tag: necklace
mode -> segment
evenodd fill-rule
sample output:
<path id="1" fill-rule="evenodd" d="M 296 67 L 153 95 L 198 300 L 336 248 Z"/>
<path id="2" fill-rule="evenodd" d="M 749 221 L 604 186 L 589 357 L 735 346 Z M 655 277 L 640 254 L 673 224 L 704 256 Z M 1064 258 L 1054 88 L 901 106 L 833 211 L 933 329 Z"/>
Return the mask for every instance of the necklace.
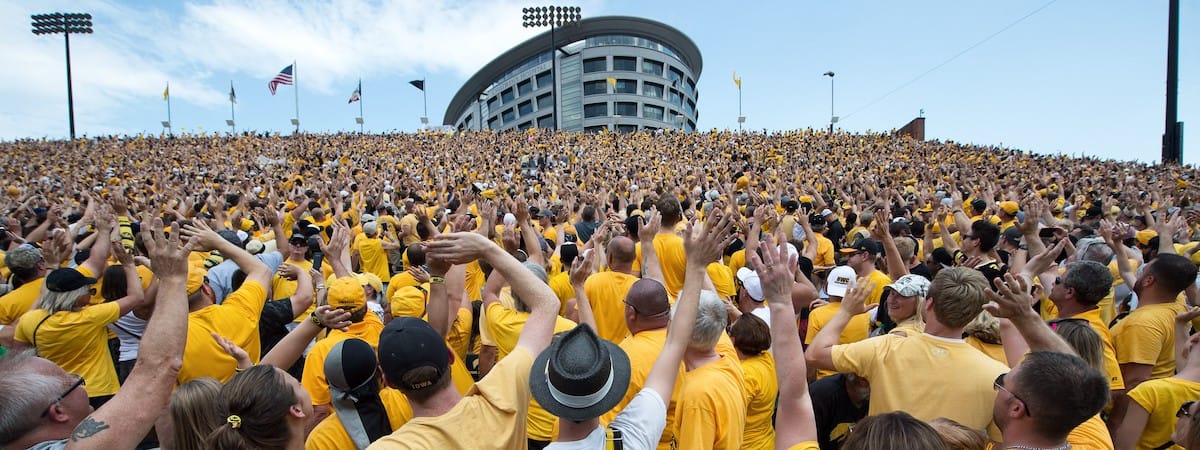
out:
<path id="1" fill-rule="evenodd" d="M 1029 450 L 1067 450 L 1071 448 L 1070 443 L 1064 443 L 1063 445 L 1054 447 L 1047 448 L 1026 446 L 1020 445 L 1011 445 L 1004 448 L 1008 449 Z"/>

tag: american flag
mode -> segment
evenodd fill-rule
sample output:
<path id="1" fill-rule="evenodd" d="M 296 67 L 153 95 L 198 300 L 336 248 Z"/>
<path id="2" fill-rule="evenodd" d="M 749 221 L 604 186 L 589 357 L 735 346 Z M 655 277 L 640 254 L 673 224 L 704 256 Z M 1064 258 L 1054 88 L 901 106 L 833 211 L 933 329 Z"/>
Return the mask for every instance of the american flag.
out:
<path id="1" fill-rule="evenodd" d="M 271 94 L 275 95 L 278 85 L 293 85 L 293 65 L 288 65 L 268 83 L 268 88 Z"/>
<path id="2" fill-rule="evenodd" d="M 350 104 L 356 101 L 361 101 L 361 81 L 360 81 L 357 88 L 352 94 L 349 99 L 348 104 Z"/>

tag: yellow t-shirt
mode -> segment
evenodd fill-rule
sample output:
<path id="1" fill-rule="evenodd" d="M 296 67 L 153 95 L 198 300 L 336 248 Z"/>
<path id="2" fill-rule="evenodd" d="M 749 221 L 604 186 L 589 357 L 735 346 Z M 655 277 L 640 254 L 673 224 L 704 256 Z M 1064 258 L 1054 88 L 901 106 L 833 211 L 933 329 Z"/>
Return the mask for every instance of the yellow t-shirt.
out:
<path id="1" fill-rule="evenodd" d="M 878 304 L 880 301 L 885 288 L 892 283 L 891 278 L 885 273 L 878 270 L 874 270 L 868 274 L 868 278 L 874 283 L 874 287 L 866 299 L 865 304 L 869 306 Z"/>
<path id="2" fill-rule="evenodd" d="M 667 334 L 667 328 L 651 330 L 646 330 L 625 338 L 619 345 L 626 353 L 629 359 L 631 372 L 629 386 L 622 400 L 611 410 L 600 418 L 601 424 L 605 425 L 611 422 L 636 396 L 645 387 L 645 381 L 657 358 L 665 345 Z M 676 406 L 682 393 L 683 382 L 686 375 L 684 365 L 680 363 L 675 384 L 670 401 L 667 406 L 666 424 L 658 446 L 658 450 L 671 450 L 671 445 L 678 430 L 678 425 L 676 421 Z"/>
<path id="3" fill-rule="evenodd" d="M 683 450 L 705 449 L 730 450 L 741 448 L 747 412 L 747 393 L 741 367 L 735 358 L 724 356 L 719 360 L 687 372 L 682 393 L 676 412 L 679 429 L 677 436 L 677 448 Z"/>
<path id="4" fill-rule="evenodd" d="M 344 426 L 338 418 L 336 412 L 333 413 L 318 423 L 308 436 L 305 445 L 305 450 L 337 450 L 354 448 L 355 444 L 345 430 Z M 380 399 L 387 413 L 392 430 L 397 430 L 410 420 L 414 414 L 406 397 L 399 390 L 388 388 L 380 389 Z"/>
<path id="5" fill-rule="evenodd" d="M 811 345 L 817 335 L 841 308 L 841 302 L 832 302 L 812 310 L 809 316 L 807 329 L 804 340 L 805 345 Z M 839 340 L 839 344 L 849 344 L 867 339 L 869 333 L 870 321 L 869 312 L 853 316 L 843 331 Z M 823 370 L 819 369 L 816 375 L 818 379 L 836 374 L 836 371 Z"/>
<path id="6" fill-rule="evenodd" d="M 818 444 L 814 441 L 805 441 L 792 446 L 787 450 L 819 450 Z"/>
<path id="7" fill-rule="evenodd" d="M 484 324 L 491 339 L 497 349 L 497 362 L 505 359 L 515 348 L 522 330 L 530 314 L 507 308 L 499 303 L 489 303 L 486 308 L 486 317 Z M 551 441 L 557 418 L 545 410 L 535 401 L 531 400 L 528 412 L 527 433 L 530 439 L 545 441 Z M 576 323 L 558 315 L 554 330 L 555 334 L 571 330 L 575 327 Z"/>
<path id="8" fill-rule="evenodd" d="M 1171 440 L 1171 435 L 1175 429 L 1175 415 L 1181 405 L 1185 402 L 1195 400 L 1200 397 L 1200 383 L 1185 380 L 1172 377 L 1145 381 L 1128 392 L 1129 398 L 1149 413 L 1146 425 L 1142 432 L 1137 445 L 1137 449 L 1156 449 Z"/>
<path id="9" fill-rule="evenodd" d="M 1073 450 L 1114 450 L 1114 445 L 1110 434 L 1105 423 L 1098 414 L 1086 421 L 1075 428 L 1068 436 L 1067 441 Z"/>
<path id="10" fill-rule="evenodd" d="M 773 450 L 775 446 L 775 432 L 772 419 L 775 411 L 776 399 L 778 392 L 778 383 L 776 379 L 774 357 L 769 351 L 740 361 L 745 383 L 745 387 L 749 394 L 749 401 L 747 405 L 744 434 L 741 448 L 753 450 Z"/>
<path id="11" fill-rule="evenodd" d="M 44 278 L 38 278 L 38 279 L 28 282 L 0 298 L 0 325 L 9 325 L 16 324 L 19 318 L 31 309 L 36 301 L 39 297 L 44 283 Z"/>
<path id="12" fill-rule="evenodd" d="M 360 323 L 351 324 L 347 331 L 331 330 L 327 336 L 313 344 L 306 357 L 301 380 L 301 384 L 311 396 L 313 405 L 325 405 L 331 403 L 331 395 L 324 369 L 325 358 L 334 345 L 349 338 L 355 338 L 360 339 L 370 344 L 373 349 L 377 349 L 379 338 L 384 326 L 378 316 L 368 312 Z"/>
<path id="13" fill-rule="evenodd" d="M 709 264 L 706 269 L 717 293 L 722 299 L 732 299 L 737 293 L 737 288 L 734 279 L 734 273 L 730 271 L 728 266 L 717 262 Z"/>
<path id="14" fill-rule="evenodd" d="M 258 330 L 258 321 L 267 295 L 265 287 L 260 283 L 248 280 L 237 290 L 230 294 L 222 304 L 209 306 L 189 314 L 187 336 L 181 368 L 177 376 L 177 384 L 183 384 L 196 378 L 210 377 L 226 383 L 235 373 L 237 363 L 210 335 L 216 333 L 242 348 L 248 353 L 252 362 L 257 363 L 260 358 L 260 340 Z"/>
<path id="15" fill-rule="evenodd" d="M 995 344 L 986 342 L 973 336 L 968 336 L 963 339 L 967 344 L 975 348 L 986 355 L 990 358 L 1006 366 L 1012 367 L 1008 363 L 1006 355 L 1002 344 Z"/>
<path id="16" fill-rule="evenodd" d="M 941 416 L 953 419 L 972 429 L 983 430 L 992 422 L 993 406 L 996 394 L 992 385 L 997 376 L 1008 371 L 1008 367 L 984 355 L 961 340 L 941 338 L 925 334 L 906 337 L 885 335 L 851 344 L 833 346 L 832 358 L 837 371 L 843 373 L 854 373 L 870 380 L 872 385 L 869 414 L 873 415 L 902 410 L 921 420 L 928 421 Z M 937 383 L 911 383 L 916 379 L 942 380 Z M 931 398 L 951 398 L 955 401 L 931 402 Z M 952 372 L 955 377 L 945 377 Z"/>
<path id="17" fill-rule="evenodd" d="M 588 277 L 584 285 L 584 289 L 590 302 L 597 326 L 597 336 L 616 344 L 621 343 L 629 334 L 625 316 L 625 305 L 624 301 L 631 287 L 639 278 L 632 275 L 613 271 L 596 273 Z"/>
<path id="18" fill-rule="evenodd" d="M 481 300 L 482 296 L 482 290 L 486 282 L 486 278 L 478 260 L 474 260 L 466 265 L 466 278 L 465 282 L 468 298 L 473 301 Z"/>
<path id="19" fill-rule="evenodd" d="M 457 355 L 465 355 L 469 353 L 477 353 L 476 349 L 468 348 L 469 344 L 473 318 L 471 310 L 460 307 L 456 312 L 456 316 L 448 331 L 446 338 L 447 343 L 454 351 Z M 479 345 L 480 338 L 475 337 L 475 346 Z"/>
<path id="20" fill-rule="evenodd" d="M 662 269 L 665 287 L 669 296 L 673 297 L 677 295 L 682 288 L 686 270 L 686 255 L 681 237 L 671 233 L 658 233 L 653 241 L 657 259 Z M 642 255 L 640 242 L 635 247 L 637 257 L 633 264 L 633 271 L 636 275 L 641 273 L 641 265 Z"/>
<path id="21" fill-rule="evenodd" d="M 81 375 L 85 381 L 89 398 L 115 394 L 119 387 L 115 369 L 108 345 L 108 325 L 120 318 L 120 307 L 115 301 L 96 305 L 89 305 L 77 311 L 61 311 L 52 315 L 42 309 L 33 309 L 19 319 L 14 335 L 14 340 L 31 345 L 35 342 L 38 355 L 59 365 L 64 371 Z"/>
<path id="22" fill-rule="evenodd" d="M 1073 318 L 1079 318 L 1086 319 L 1102 340 L 1103 346 L 1103 352 L 1106 374 L 1110 380 L 1110 389 L 1115 391 L 1126 389 L 1123 380 L 1109 328 L 1102 317 L 1103 309 L 1093 309 L 1073 316 Z"/>
<path id="23" fill-rule="evenodd" d="M 548 278 L 548 285 L 555 294 L 560 303 L 559 314 L 566 315 L 566 308 L 568 301 L 572 299 L 575 295 L 574 287 L 572 286 L 567 272 L 557 272 L 559 273 L 550 274 Z"/>
<path id="24" fill-rule="evenodd" d="M 731 273 L 736 274 L 739 269 L 746 266 L 746 250 L 742 249 L 735 252 L 728 258 L 728 266 Z"/>
<path id="25" fill-rule="evenodd" d="M 1131 363 L 1153 365 L 1150 379 L 1166 378 L 1174 375 L 1175 369 L 1174 346 L 1174 319 L 1177 314 L 1184 312 L 1183 306 L 1176 302 L 1170 303 L 1140 305 L 1111 330 L 1118 363 L 1123 364 Z"/>
<path id="26" fill-rule="evenodd" d="M 816 254 L 813 263 L 814 266 L 818 267 L 835 266 L 834 246 L 833 241 L 818 233 L 816 235 L 817 245 Z"/>
<path id="27" fill-rule="evenodd" d="M 400 219 L 398 231 L 406 226 L 410 229 L 411 234 L 400 236 L 403 241 L 403 245 L 406 247 L 412 244 L 420 242 L 420 239 L 417 230 L 417 228 L 419 221 L 414 214 L 407 214 Z"/>
<path id="28" fill-rule="evenodd" d="M 368 273 L 373 273 L 381 279 L 389 279 L 391 276 L 388 265 L 388 257 L 387 253 L 383 248 L 381 239 L 364 236 L 355 243 L 355 249 L 359 252 L 360 262 L 360 268 L 359 272 Z"/>
<path id="29" fill-rule="evenodd" d="M 482 448 L 522 450 L 527 447 L 525 427 L 520 426 L 526 416 L 531 399 L 529 378 L 534 356 L 522 347 L 514 350 L 509 357 L 501 361 L 460 400 L 458 404 L 442 415 L 434 417 L 415 417 L 390 435 L 380 439 L 367 448 L 372 450 L 391 449 L 471 449 Z"/>

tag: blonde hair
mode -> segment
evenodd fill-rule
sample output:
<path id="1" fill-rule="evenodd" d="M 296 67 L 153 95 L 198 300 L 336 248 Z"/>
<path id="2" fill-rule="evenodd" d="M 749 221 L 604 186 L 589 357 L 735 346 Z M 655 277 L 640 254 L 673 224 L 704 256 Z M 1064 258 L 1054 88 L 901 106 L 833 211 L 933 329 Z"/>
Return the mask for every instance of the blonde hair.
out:
<path id="1" fill-rule="evenodd" d="M 65 292 L 58 292 L 50 291 L 44 286 L 35 304 L 35 308 L 47 311 L 51 314 L 64 311 L 71 311 L 75 310 L 80 297 L 88 293 L 92 286 L 91 285 Z"/>
<path id="2" fill-rule="evenodd" d="M 983 450 L 987 448 L 988 441 L 985 435 L 980 431 L 971 429 L 954 420 L 946 418 L 936 418 L 928 423 L 938 434 L 941 438 L 947 450 Z"/>
<path id="3" fill-rule="evenodd" d="M 929 297 L 934 301 L 933 308 L 939 322 L 948 327 L 955 328 L 962 328 L 966 326 L 979 315 L 987 301 L 985 291 L 988 287 L 988 281 L 980 272 L 974 269 L 962 267 L 951 267 L 939 271 L 932 281 L 929 291 Z"/>
<path id="4" fill-rule="evenodd" d="M 171 431 L 174 443 L 174 448 L 181 450 L 202 450 L 208 448 L 204 441 L 205 437 L 218 427 L 220 423 L 215 411 L 215 404 L 222 385 L 218 380 L 211 378 L 198 378 L 181 385 L 172 396 L 169 405 L 169 411 L 172 427 Z"/>
<path id="5" fill-rule="evenodd" d="M 998 345 L 1002 343 L 1000 332 L 1000 321 L 985 310 L 979 313 L 973 320 L 964 327 L 964 333 L 986 343 Z"/>

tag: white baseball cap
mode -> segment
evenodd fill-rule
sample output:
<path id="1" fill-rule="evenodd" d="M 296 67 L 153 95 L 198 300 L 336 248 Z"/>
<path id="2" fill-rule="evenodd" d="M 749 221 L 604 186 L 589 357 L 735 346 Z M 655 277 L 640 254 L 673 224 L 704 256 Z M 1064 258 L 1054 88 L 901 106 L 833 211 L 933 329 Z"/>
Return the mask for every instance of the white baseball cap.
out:
<path id="1" fill-rule="evenodd" d="M 753 270 L 746 267 L 742 267 L 737 272 L 737 277 L 752 299 L 757 302 L 761 302 L 764 301 L 764 295 L 758 274 Z"/>
<path id="2" fill-rule="evenodd" d="M 828 276 L 828 281 L 826 287 L 826 292 L 831 296 L 844 297 L 849 287 L 855 284 L 857 277 L 855 270 L 851 266 L 842 265 L 831 270 Z"/>

